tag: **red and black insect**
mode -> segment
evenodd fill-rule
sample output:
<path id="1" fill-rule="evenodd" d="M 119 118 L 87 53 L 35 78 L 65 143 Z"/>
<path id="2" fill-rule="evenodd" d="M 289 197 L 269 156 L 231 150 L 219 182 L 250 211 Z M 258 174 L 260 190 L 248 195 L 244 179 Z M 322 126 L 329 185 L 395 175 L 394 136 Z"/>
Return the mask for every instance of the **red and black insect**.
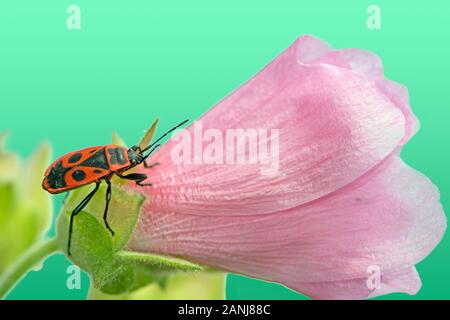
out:
<path id="1" fill-rule="evenodd" d="M 98 190 L 102 181 L 107 182 L 106 201 L 103 217 L 104 223 L 106 227 L 114 237 L 114 232 L 109 225 L 107 219 L 108 209 L 111 198 L 111 177 L 115 175 L 121 178 L 134 181 L 137 185 L 144 186 L 151 186 L 151 183 L 142 183 L 147 179 L 147 175 L 140 173 L 123 174 L 128 170 L 142 163 L 147 168 L 155 166 L 146 164 L 146 159 L 151 155 L 154 150 L 160 146 L 158 142 L 170 133 L 185 124 L 189 120 L 186 120 L 175 127 L 166 132 L 154 142 L 141 149 L 141 145 L 135 145 L 128 149 L 124 147 L 116 145 L 109 145 L 92 147 L 69 153 L 61 157 L 49 166 L 44 175 L 44 179 L 42 185 L 44 189 L 53 194 L 56 194 L 74 189 L 87 184 L 96 183 L 95 187 L 80 203 L 72 212 L 70 218 L 68 243 L 67 248 L 68 255 L 71 256 L 71 242 L 74 218 L 89 202 Z"/>

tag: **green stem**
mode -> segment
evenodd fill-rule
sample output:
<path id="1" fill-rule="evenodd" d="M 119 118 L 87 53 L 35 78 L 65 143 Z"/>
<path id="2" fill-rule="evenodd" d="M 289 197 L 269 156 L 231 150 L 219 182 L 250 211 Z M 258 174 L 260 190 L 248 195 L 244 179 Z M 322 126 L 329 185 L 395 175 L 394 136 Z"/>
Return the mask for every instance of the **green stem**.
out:
<path id="1" fill-rule="evenodd" d="M 18 281 L 27 274 L 28 271 L 51 254 L 56 252 L 58 248 L 56 239 L 50 239 L 41 242 L 36 245 L 32 247 L 21 256 L 0 278 L 0 299 L 4 299 L 4 298 Z"/>

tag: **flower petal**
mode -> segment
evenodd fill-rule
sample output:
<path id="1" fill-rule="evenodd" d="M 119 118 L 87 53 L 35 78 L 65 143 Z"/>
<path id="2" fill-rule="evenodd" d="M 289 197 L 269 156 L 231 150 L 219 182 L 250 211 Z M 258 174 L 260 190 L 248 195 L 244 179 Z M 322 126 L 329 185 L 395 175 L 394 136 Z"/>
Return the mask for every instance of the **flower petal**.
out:
<path id="1" fill-rule="evenodd" d="M 183 213 L 170 213 L 154 210 L 154 206 L 150 201 L 145 204 L 138 226 L 129 245 L 133 250 L 160 253 L 178 256 L 221 269 L 281 283 L 293 289 L 317 298 L 359 298 L 398 290 L 413 293 L 420 287 L 419 281 L 410 270 L 438 244 L 445 230 L 446 222 L 439 200 L 439 192 L 426 177 L 403 163 L 397 156 L 393 155 L 353 183 L 321 199 L 285 211 L 264 215 L 222 216 L 191 215 Z M 381 270 L 382 282 L 381 291 L 369 290 L 366 285 L 369 266 L 376 266 Z"/>
<path id="2" fill-rule="evenodd" d="M 397 292 L 404 292 L 413 295 L 417 293 L 421 286 L 421 280 L 414 266 L 403 270 L 394 272 L 390 272 L 383 275 L 380 280 L 379 287 L 371 290 L 369 285 L 367 284 L 368 276 L 362 278 L 356 279 L 329 282 L 309 283 L 304 283 L 298 284 L 304 294 L 314 299 L 358 299 L 377 296 Z"/>
<path id="3" fill-rule="evenodd" d="M 252 79 L 219 103 L 201 118 L 202 131 L 194 125 L 187 128 L 189 135 L 179 135 L 178 139 L 173 139 L 153 156 L 152 160 L 161 163 L 159 167 L 146 171 L 154 187 L 150 191 L 153 199 L 151 211 L 209 215 L 243 215 L 264 214 L 295 207 L 329 194 L 353 181 L 372 168 L 396 149 L 405 135 L 405 116 L 400 108 L 382 92 L 373 77 L 381 67 L 376 63 L 372 69 L 361 72 L 361 63 L 355 63 L 350 69 L 339 64 L 332 65 L 331 61 L 352 61 L 353 51 L 348 51 L 344 54 L 331 56 L 327 45 L 310 37 L 302 37 Z M 272 161 L 266 162 L 260 157 L 257 164 L 238 164 L 234 163 L 216 164 L 205 163 L 202 152 L 194 152 L 192 163 L 174 163 L 172 152 L 186 136 L 193 142 L 199 140 L 197 149 L 206 149 L 212 142 L 202 140 L 201 132 L 205 133 L 209 129 L 215 129 L 225 142 L 229 129 L 255 130 L 262 129 L 277 129 L 280 134 L 257 140 L 257 150 L 269 149 L 275 151 Z M 230 146 L 220 148 L 225 158 L 233 152 L 250 159 L 250 148 L 245 148 L 249 141 L 244 139 L 237 142 L 234 149 Z M 239 146 L 245 146 L 239 154 Z M 279 141 L 278 151 L 275 142 Z"/>
<path id="4" fill-rule="evenodd" d="M 372 79 L 382 93 L 386 95 L 391 101 L 395 105 L 402 111 L 406 119 L 406 132 L 401 142 L 402 145 L 407 142 L 418 130 L 418 121 L 412 112 L 409 103 L 409 96 L 407 88 L 402 85 L 387 79 L 384 76 L 383 66 L 380 58 L 373 53 L 359 49 L 348 49 L 334 50 L 330 47 L 318 39 L 309 36 L 305 36 L 297 40 L 303 44 L 300 46 L 303 50 L 297 50 L 297 56 L 300 61 L 307 64 L 327 64 L 342 68 L 346 68 L 364 75 Z"/>

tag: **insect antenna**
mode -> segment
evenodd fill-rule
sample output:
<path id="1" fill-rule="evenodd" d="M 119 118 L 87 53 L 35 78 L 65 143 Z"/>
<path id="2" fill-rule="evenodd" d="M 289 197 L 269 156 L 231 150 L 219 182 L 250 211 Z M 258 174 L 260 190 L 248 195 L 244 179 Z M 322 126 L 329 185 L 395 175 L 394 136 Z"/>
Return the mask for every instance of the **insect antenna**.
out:
<path id="1" fill-rule="evenodd" d="M 156 145 L 152 148 L 150 150 L 147 154 L 147 155 L 144 156 L 143 160 L 145 161 L 157 148 L 161 146 L 161 144 L 158 144 Z"/>
<path id="2" fill-rule="evenodd" d="M 168 131 L 166 132 L 155 141 L 149 145 L 144 149 L 141 152 L 143 153 L 150 149 L 152 150 L 148 153 L 151 154 L 158 146 L 159 148 L 158 142 L 160 141 L 169 134 L 185 124 L 190 120 L 187 119 L 182 122 Z M 147 154 L 146 158 L 148 156 Z"/>

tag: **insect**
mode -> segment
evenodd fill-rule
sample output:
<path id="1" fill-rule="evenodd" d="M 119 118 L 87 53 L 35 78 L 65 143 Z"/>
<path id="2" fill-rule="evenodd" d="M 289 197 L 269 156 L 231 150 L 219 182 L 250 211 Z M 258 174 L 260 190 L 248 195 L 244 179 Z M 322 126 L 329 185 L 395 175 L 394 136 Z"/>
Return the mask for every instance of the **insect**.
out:
<path id="1" fill-rule="evenodd" d="M 154 167 L 158 163 L 151 165 L 147 164 L 146 159 L 160 146 L 159 142 L 165 137 L 172 132 L 185 124 L 188 120 L 182 122 L 165 133 L 154 142 L 150 143 L 158 121 L 157 119 L 144 136 L 139 145 L 135 145 L 128 149 L 124 147 L 116 145 L 95 146 L 69 153 L 59 158 L 48 167 L 45 173 L 42 185 L 45 190 L 53 194 L 65 192 L 91 183 L 95 183 L 95 187 L 77 206 L 72 212 L 70 216 L 69 233 L 67 247 L 67 252 L 70 257 L 71 253 L 71 244 L 74 218 L 89 202 L 97 192 L 102 181 L 107 182 L 106 201 L 103 217 L 104 225 L 114 237 L 114 232 L 108 223 L 108 209 L 112 194 L 111 184 L 110 180 L 114 174 L 120 178 L 133 181 L 140 186 L 151 186 L 151 183 L 143 183 L 147 179 L 147 175 L 142 173 L 133 173 L 125 174 L 126 171 L 141 164 L 148 168 Z"/>

